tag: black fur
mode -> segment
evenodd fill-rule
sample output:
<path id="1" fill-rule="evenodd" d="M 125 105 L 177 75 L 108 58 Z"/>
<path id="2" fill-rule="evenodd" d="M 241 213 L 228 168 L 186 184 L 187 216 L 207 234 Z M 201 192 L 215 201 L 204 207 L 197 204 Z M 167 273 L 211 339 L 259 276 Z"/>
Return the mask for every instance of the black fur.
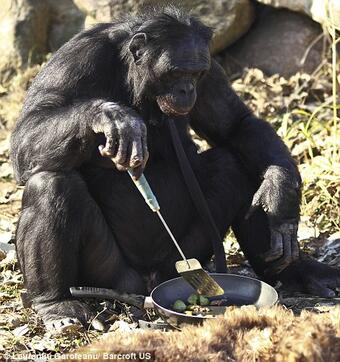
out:
<path id="1" fill-rule="evenodd" d="M 212 31 L 197 20 L 173 8 L 168 8 L 162 13 L 148 14 L 94 27 L 77 35 L 62 47 L 43 68 L 30 87 L 22 112 L 12 136 L 11 155 L 17 181 L 25 187 L 22 212 L 17 228 L 17 251 L 26 286 L 36 308 L 45 320 L 63 317 L 76 317 L 83 321 L 87 318 L 87 311 L 72 305 L 68 287 L 78 285 L 104 286 L 127 292 L 147 293 L 149 275 L 158 282 L 176 276 L 174 265 L 179 255 L 156 216 L 148 209 L 126 172 L 117 171 L 131 167 L 142 172 L 150 152 L 145 173 L 161 205 L 163 214 L 188 257 L 197 257 L 203 264 L 212 257 L 212 248 L 185 187 L 169 137 L 167 118 L 175 117 L 180 136 L 222 236 L 232 226 L 245 254 L 259 275 L 263 277 L 270 266 L 274 269 L 266 279 L 280 279 L 279 270 L 296 260 L 297 249 L 286 250 L 286 243 L 294 245 L 296 236 L 289 226 L 296 226 L 299 212 L 300 180 L 297 168 L 286 147 L 269 124 L 255 117 L 230 88 L 223 70 L 209 57 L 208 46 Z M 212 149 L 199 155 L 187 132 L 189 125 L 212 145 Z M 304 264 L 302 260 L 293 262 L 294 268 L 285 268 L 283 281 L 297 280 Z M 252 217 L 244 218 L 255 192 Z M 275 248 L 269 263 L 261 255 Z M 305 280 L 299 288 L 309 288 Z M 283 255 L 285 264 L 276 261 Z M 260 205 L 267 211 L 256 209 Z"/>

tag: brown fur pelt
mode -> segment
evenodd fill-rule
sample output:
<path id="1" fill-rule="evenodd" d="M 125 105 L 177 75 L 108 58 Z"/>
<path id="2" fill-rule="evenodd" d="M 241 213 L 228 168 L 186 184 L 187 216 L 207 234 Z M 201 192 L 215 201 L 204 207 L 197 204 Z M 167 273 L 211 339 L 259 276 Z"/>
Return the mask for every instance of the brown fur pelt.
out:
<path id="1" fill-rule="evenodd" d="M 243 361 L 270 361 L 289 362 L 340 361 L 340 306 L 333 309 L 329 312 L 320 314 L 303 311 L 300 316 L 294 316 L 292 312 L 280 306 L 258 310 L 250 306 L 239 308 L 229 308 L 224 316 L 220 318 L 206 321 L 203 326 L 188 326 L 179 331 L 166 332 L 147 330 L 136 330 L 136 332 L 120 332 L 112 333 L 96 343 L 79 350 L 78 353 L 90 354 L 93 353 L 102 356 L 98 359 L 104 361 L 102 353 L 122 353 L 137 352 L 137 357 L 128 359 L 138 361 L 138 352 L 143 351 L 152 352 L 152 361 L 170 362 L 177 361 Z M 89 354 L 84 358 L 89 361 Z"/>

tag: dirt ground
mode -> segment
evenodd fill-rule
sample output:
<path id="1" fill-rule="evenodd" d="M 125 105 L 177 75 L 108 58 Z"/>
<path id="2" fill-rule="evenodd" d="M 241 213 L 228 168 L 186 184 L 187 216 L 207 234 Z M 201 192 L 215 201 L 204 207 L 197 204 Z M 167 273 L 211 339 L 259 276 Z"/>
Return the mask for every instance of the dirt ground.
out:
<path id="1" fill-rule="evenodd" d="M 340 196 L 340 148 L 339 125 L 332 117 L 331 98 L 332 85 L 329 66 L 326 62 L 312 75 L 298 74 L 287 80 L 278 76 L 266 77 L 261 71 L 254 69 L 247 70 L 241 77 L 234 80 L 233 85 L 236 91 L 257 114 L 269 120 L 290 148 L 299 165 L 304 182 L 304 188 L 302 204 L 302 214 L 299 232 L 299 240 L 304 250 L 321 260 L 335 266 L 340 266 Z M 40 319 L 29 309 L 23 307 L 20 296 L 23 289 L 23 280 L 17 264 L 14 248 L 14 232 L 19 213 L 23 188 L 16 186 L 8 157 L 10 131 L 13 127 L 26 89 L 33 75 L 40 69 L 37 65 L 15 79 L 10 85 L 0 87 L 0 290 L 0 357 L 9 359 L 26 353 L 24 360 L 30 359 L 28 353 L 34 355 L 46 353 L 50 356 L 56 353 L 66 352 L 96 340 L 108 332 L 90 330 L 83 332 L 55 335 L 46 332 Z M 340 297 L 327 300 L 308 296 L 288 294 L 281 290 L 280 295 L 282 303 L 297 315 L 306 310 L 333 320 L 339 319 L 339 311 L 335 305 L 340 303 Z M 102 301 L 93 304 L 98 312 L 104 314 L 111 326 L 111 330 L 136 329 L 136 315 L 130 307 L 121 304 Z M 232 271 L 246 275 L 254 275 L 231 234 L 226 237 L 225 246 L 228 256 L 228 263 Z M 339 328 L 335 328 L 327 348 L 331 348 L 335 341 L 339 344 L 340 334 Z M 299 356 L 294 355 L 290 361 L 300 361 Z M 280 324 L 282 320 L 277 318 L 275 323 Z M 196 141 L 203 146 L 200 140 Z"/>

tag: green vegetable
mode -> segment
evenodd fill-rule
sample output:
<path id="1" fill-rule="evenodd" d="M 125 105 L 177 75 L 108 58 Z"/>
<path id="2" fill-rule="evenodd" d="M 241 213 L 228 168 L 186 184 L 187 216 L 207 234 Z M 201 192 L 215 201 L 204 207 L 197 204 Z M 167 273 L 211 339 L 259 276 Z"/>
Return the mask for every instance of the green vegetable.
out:
<path id="1" fill-rule="evenodd" d="M 193 305 L 198 304 L 198 296 L 195 294 L 191 294 L 188 298 L 187 300 L 189 304 Z"/>
<path id="2" fill-rule="evenodd" d="M 181 300 L 176 300 L 173 306 L 173 309 L 178 312 L 182 312 L 181 313 L 185 311 L 186 309 L 186 304 Z"/>
<path id="3" fill-rule="evenodd" d="M 209 305 L 209 301 L 208 298 L 207 298 L 204 296 L 200 295 L 198 298 L 198 304 L 202 306 L 206 306 Z"/>

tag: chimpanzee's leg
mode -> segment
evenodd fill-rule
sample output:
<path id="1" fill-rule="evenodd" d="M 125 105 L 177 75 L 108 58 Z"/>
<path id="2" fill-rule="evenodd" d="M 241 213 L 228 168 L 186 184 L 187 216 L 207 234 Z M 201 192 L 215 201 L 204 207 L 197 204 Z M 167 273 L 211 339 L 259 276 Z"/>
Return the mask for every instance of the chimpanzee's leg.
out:
<path id="1" fill-rule="evenodd" d="M 198 175 L 204 193 L 215 221 L 220 231 L 221 235 L 225 235 L 229 227 L 232 226 L 235 235 L 245 255 L 258 275 L 263 276 L 264 269 L 269 265 L 264 262 L 262 255 L 270 249 L 270 231 L 266 214 L 260 209 L 253 214 L 248 220 L 244 218 L 250 206 L 252 199 L 257 187 L 249 177 L 242 165 L 228 149 L 224 148 L 215 148 L 202 153 L 201 158 L 202 163 Z"/>
<path id="2" fill-rule="evenodd" d="M 193 162 L 196 174 L 213 216 L 221 235 L 224 236 L 227 230 L 231 226 L 244 253 L 257 274 L 262 279 L 270 283 L 280 280 L 287 289 L 305 292 L 326 297 L 334 296 L 334 291 L 340 284 L 340 270 L 316 261 L 300 252 L 300 258 L 290 264 L 280 273 L 274 269 L 278 259 L 285 258 L 280 247 L 271 244 L 271 234 L 266 213 L 259 208 L 249 219 L 245 218 L 255 192 L 258 186 L 255 181 L 250 179 L 242 165 L 228 149 L 216 147 L 205 152 L 199 156 L 200 162 Z M 203 263 L 207 261 L 212 255 L 212 249 L 211 242 L 206 235 L 200 219 L 195 215 L 184 236 L 177 236 L 181 243 L 185 254 L 189 257 L 195 257 Z M 174 250 L 162 267 L 162 279 L 176 275 L 173 265 L 175 261 L 179 259 L 178 252 Z"/>
<path id="3" fill-rule="evenodd" d="M 64 173 L 60 172 L 41 172 L 31 177 L 27 182 L 23 196 L 22 211 L 17 230 L 17 239 L 16 243 L 19 262 L 23 273 L 25 283 L 29 296 L 33 302 L 33 306 L 42 317 L 45 322 L 65 319 L 67 324 L 67 318 L 74 318 L 85 324 L 89 320 L 90 312 L 86 305 L 79 301 L 72 299 L 69 292 L 69 287 L 83 284 L 122 289 L 126 292 L 140 293 L 144 291 L 144 286 L 140 276 L 126 264 L 104 219 L 99 208 L 89 194 L 85 183 L 77 172 Z"/>
<path id="4" fill-rule="evenodd" d="M 265 253 L 272 252 L 270 243 L 271 237 L 267 216 L 262 209 L 257 210 L 248 220 L 245 216 L 250 206 L 254 194 L 258 187 L 253 180 L 251 180 L 242 165 L 228 149 L 224 148 L 214 148 L 202 154 L 201 166 L 198 176 L 215 221 L 220 231 L 221 235 L 225 235 L 227 229 L 231 226 L 240 245 L 246 257 L 255 271 L 260 277 L 265 278 L 264 271 L 270 264 L 264 260 L 263 256 Z"/>
<path id="5" fill-rule="evenodd" d="M 246 256 L 257 273 L 262 276 L 265 265 L 261 255 L 270 248 L 270 232 L 265 213 L 260 210 L 254 213 L 250 219 L 246 221 L 245 216 L 257 187 L 251 182 L 241 164 L 230 152 L 227 148 L 216 147 L 200 154 L 200 161 L 196 164 L 195 172 L 222 239 L 231 225 L 233 226 L 236 236 Z M 212 247 L 211 242 L 204 229 L 202 222 L 197 215 L 184 236 L 179 236 L 185 255 L 189 257 L 195 257 L 203 263 L 209 260 L 212 255 Z M 163 267 L 163 275 L 169 277 L 175 274 L 173 266 L 174 262 L 179 259 L 178 253 L 174 250 L 172 255 Z"/>

